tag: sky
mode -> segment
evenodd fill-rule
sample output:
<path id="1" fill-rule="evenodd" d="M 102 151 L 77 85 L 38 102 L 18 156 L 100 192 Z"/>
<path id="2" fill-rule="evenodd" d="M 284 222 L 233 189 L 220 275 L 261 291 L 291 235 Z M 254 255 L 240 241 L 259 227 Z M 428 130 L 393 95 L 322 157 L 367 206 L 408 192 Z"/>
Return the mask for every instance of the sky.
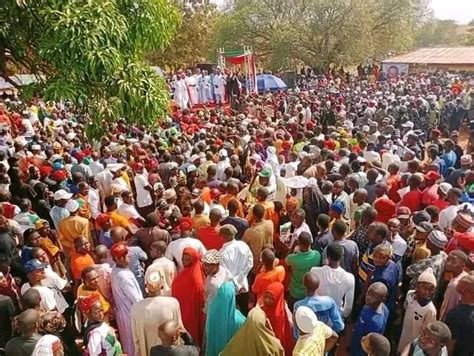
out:
<path id="1" fill-rule="evenodd" d="M 471 21 L 474 17 L 474 0 L 431 0 L 431 7 L 434 11 L 436 17 L 440 19 L 451 19 L 456 21 L 460 24 L 466 24 Z M 224 0 L 211 0 L 211 2 L 221 5 L 226 1 Z"/>
<path id="2" fill-rule="evenodd" d="M 431 7 L 434 11 L 436 17 L 443 20 L 447 19 L 451 19 L 456 21 L 460 24 L 466 24 L 471 21 L 474 17 L 474 0 L 431 0 Z"/>

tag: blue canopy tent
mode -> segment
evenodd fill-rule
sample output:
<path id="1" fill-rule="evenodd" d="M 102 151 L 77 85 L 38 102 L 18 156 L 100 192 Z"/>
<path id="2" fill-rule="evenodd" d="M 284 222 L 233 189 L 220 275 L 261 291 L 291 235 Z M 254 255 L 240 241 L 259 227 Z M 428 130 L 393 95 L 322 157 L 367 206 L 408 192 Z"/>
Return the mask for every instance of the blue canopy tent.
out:
<path id="1" fill-rule="evenodd" d="M 287 89 L 287 85 L 279 78 L 273 75 L 267 74 L 261 74 L 257 75 L 257 87 L 259 92 L 262 92 L 266 90 L 274 91 Z"/>

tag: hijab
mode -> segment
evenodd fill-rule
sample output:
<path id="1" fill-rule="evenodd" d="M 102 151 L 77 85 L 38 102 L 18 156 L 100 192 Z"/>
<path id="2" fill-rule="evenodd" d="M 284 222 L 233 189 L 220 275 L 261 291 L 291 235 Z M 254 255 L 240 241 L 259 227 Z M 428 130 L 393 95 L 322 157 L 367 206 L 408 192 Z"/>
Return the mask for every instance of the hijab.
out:
<path id="1" fill-rule="evenodd" d="M 286 303 L 284 299 L 284 285 L 280 282 L 273 282 L 267 286 L 265 292 L 271 294 L 276 302 L 271 307 L 265 306 L 262 307 L 267 317 L 270 321 L 272 327 L 275 334 L 282 342 L 286 354 L 291 355 L 295 342 L 293 338 L 291 325 L 288 316 Z"/>
<path id="2" fill-rule="evenodd" d="M 223 356 L 243 355 L 266 356 L 284 356 L 284 351 L 280 341 L 275 335 L 271 328 L 268 327 L 267 320 L 265 313 L 258 305 L 250 311 L 244 324 L 237 332 L 224 349 L 221 354 Z"/>
<path id="3" fill-rule="evenodd" d="M 204 316 L 202 310 L 204 303 L 204 274 L 202 264 L 200 260 L 199 252 L 195 248 L 188 247 L 183 250 L 183 254 L 189 255 L 192 259 L 191 264 L 184 267 L 182 271 L 177 275 L 172 284 L 171 289 L 172 296 L 177 299 L 180 305 L 183 323 L 186 329 L 200 345 L 202 340 Z"/>
<path id="4" fill-rule="evenodd" d="M 206 328 L 206 355 L 212 356 L 219 354 L 229 341 L 239 329 L 245 321 L 245 317 L 236 308 L 236 289 L 233 282 L 226 282 L 219 288 L 216 295 L 209 303 L 207 311 Z"/>

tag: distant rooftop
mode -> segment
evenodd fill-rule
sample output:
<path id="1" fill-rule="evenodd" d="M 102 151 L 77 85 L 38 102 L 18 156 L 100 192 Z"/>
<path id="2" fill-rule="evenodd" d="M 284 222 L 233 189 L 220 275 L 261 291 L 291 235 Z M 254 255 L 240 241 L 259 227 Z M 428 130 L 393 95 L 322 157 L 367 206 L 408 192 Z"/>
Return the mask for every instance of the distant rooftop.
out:
<path id="1" fill-rule="evenodd" d="M 382 63 L 397 63 L 442 64 L 474 64 L 474 47 L 442 47 L 438 48 L 422 48 L 409 53 L 388 58 L 382 61 Z"/>

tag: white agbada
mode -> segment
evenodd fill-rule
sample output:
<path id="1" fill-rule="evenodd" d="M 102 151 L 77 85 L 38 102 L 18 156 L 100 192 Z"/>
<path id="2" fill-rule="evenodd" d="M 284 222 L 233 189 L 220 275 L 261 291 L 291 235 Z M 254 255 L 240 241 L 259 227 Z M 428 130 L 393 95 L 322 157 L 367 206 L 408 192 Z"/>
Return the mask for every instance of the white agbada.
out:
<path id="1" fill-rule="evenodd" d="M 186 76 L 185 81 L 189 95 L 189 99 L 191 106 L 197 105 L 199 101 L 198 98 L 198 90 L 196 78 L 193 76 Z"/>
<path id="2" fill-rule="evenodd" d="M 176 104 L 179 108 L 184 109 L 188 107 L 189 101 L 189 96 L 187 87 L 186 83 L 184 79 L 180 79 L 175 81 L 174 95 L 174 99 Z"/>
<path id="3" fill-rule="evenodd" d="M 219 74 L 215 76 L 214 77 L 214 94 L 216 95 L 220 95 L 223 97 L 225 94 L 225 90 L 226 80 L 224 76 L 220 74 Z"/>

